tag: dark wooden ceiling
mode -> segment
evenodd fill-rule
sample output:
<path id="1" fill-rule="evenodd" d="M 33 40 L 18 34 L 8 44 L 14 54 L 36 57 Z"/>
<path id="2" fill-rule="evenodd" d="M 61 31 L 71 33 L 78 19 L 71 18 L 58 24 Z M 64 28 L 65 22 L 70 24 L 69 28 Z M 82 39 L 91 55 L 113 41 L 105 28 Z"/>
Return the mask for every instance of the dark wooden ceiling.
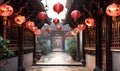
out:
<path id="1" fill-rule="evenodd" d="M 75 28 L 79 23 L 83 23 L 85 19 L 85 18 L 92 17 L 94 18 L 95 17 L 104 13 L 105 13 L 105 10 L 108 5 L 113 3 L 114 2 L 120 4 L 120 0 L 73 0 L 72 4 L 71 2 L 71 7 L 69 8 L 68 13 L 66 16 L 65 20 L 63 24 L 70 24 L 68 25 L 72 28 Z M 79 10 L 82 14 L 82 15 L 75 23 L 74 21 L 71 17 L 71 12 L 76 9 Z M 74 24 L 77 22 L 78 22 L 78 24 Z"/>
<path id="2" fill-rule="evenodd" d="M 103 13 L 105 13 L 106 6 L 114 2 L 119 3 L 120 5 L 120 0 L 72 0 L 72 2 L 67 14 L 63 24 L 69 24 L 70 27 L 75 28 L 78 24 L 83 22 L 85 19 L 86 18 L 91 16 L 94 17 L 99 15 Z M 9 4 L 14 8 L 14 12 L 13 16 L 16 12 L 17 14 L 20 10 L 21 9 L 22 9 L 21 13 L 19 13 L 25 15 L 27 19 L 35 22 L 36 23 L 41 23 L 38 25 L 39 24 L 35 24 L 39 27 L 37 28 L 43 28 L 41 27 L 45 24 L 43 23 L 47 23 L 50 24 L 51 23 L 49 18 L 48 18 L 44 21 L 42 21 L 39 19 L 37 17 L 38 12 L 42 11 L 46 11 L 44 9 L 43 3 L 42 5 L 41 0 L 4 0 L 2 4 L 8 2 L 10 2 L 7 4 Z M 76 9 L 79 10 L 82 14 L 82 16 L 75 22 L 78 22 L 76 25 L 74 21 L 71 17 L 71 12 Z"/>
<path id="3" fill-rule="evenodd" d="M 37 14 L 42 11 L 45 11 L 43 4 L 42 5 L 41 0 L 4 0 L 1 4 L 7 3 L 8 4 L 12 6 L 14 10 L 14 12 L 12 16 L 10 17 L 15 17 L 16 14 L 20 14 L 25 16 L 27 19 L 28 20 L 34 21 L 36 26 L 40 29 L 41 29 L 44 24 L 45 23 L 50 24 L 50 21 L 48 17 L 45 21 L 41 21 L 41 20 L 37 18 Z M 21 13 L 20 11 L 21 8 Z"/>

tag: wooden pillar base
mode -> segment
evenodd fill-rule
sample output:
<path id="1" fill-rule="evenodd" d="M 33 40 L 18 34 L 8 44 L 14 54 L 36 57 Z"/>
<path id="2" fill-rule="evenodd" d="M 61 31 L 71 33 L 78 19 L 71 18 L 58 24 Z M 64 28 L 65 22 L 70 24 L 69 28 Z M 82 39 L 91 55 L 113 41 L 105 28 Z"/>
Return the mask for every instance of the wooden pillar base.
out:
<path id="1" fill-rule="evenodd" d="M 36 60 L 37 61 L 35 57 L 33 60 L 33 64 L 36 64 Z"/>
<path id="2" fill-rule="evenodd" d="M 23 66 L 19 66 L 18 69 L 18 71 L 25 71 L 25 68 Z"/>
<path id="3" fill-rule="evenodd" d="M 80 61 L 80 58 L 77 57 L 76 60 L 79 61 Z"/>
<path id="4" fill-rule="evenodd" d="M 87 60 L 83 59 L 80 61 L 82 62 L 82 66 L 85 67 L 86 65 L 86 61 Z"/>
<path id="5" fill-rule="evenodd" d="M 102 71 L 102 69 L 97 66 L 93 71 Z"/>

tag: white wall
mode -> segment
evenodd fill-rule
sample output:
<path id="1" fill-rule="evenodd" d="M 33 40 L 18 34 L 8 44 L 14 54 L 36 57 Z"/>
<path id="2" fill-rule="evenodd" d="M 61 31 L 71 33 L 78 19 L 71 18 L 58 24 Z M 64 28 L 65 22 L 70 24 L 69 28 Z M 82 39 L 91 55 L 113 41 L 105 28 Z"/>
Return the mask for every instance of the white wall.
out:
<path id="1" fill-rule="evenodd" d="M 86 54 L 86 67 L 90 69 L 90 71 L 94 71 L 93 70 L 95 67 L 95 56 L 93 55 Z"/>
<path id="2" fill-rule="evenodd" d="M 23 56 L 24 58 L 23 64 L 25 68 L 25 71 L 27 71 L 33 63 L 33 53 L 30 53 L 26 54 Z"/>
<path id="3" fill-rule="evenodd" d="M 120 52 L 112 52 L 112 58 L 113 62 L 112 60 L 113 67 L 113 70 L 111 71 L 120 71 Z"/>
<path id="4" fill-rule="evenodd" d="M 9 63 L 3 67 L 4 66 L 0 65 L 0 71 L 18 71 L 18 57 L 14 57 L 9 59 L 8 60 Z M 23 56 L 24 57 L 23 64 L 25 68 L 25 71 L 27 71 L 33 63 L 33 53 L 28 53 Z M 1 68 L 1 66 L 2 66 L 2 67 Z"/>
<path id="5" fill-rule="evenodd" d="M 15 57 L 8 59 L 8 64 L 3 66 L 4 65 L 0 65 L 1 69 L 0 67 L 0 71 L 17 71 L 18 65 L 18 57 Z"/>

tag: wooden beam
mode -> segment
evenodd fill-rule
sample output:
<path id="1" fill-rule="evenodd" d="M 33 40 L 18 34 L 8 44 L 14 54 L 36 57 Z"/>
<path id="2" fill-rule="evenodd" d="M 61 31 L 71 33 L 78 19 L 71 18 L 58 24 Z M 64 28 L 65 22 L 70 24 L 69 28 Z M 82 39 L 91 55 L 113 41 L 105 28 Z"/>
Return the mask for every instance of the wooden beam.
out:
<path id="1" fill-rule="evenodd" d="M 111 49 L 112 35 L 112 17 L 108 16 L 106 16 L 106 21 L 107 19 L 106 26 L 106 71 L 112 71 L 112 54 Z"/>
<path id="2" fill-rule="evenodd" d="M 102 17 L 103 16 L 98 16 L 100 17 L 96 17 L 96 48 L 95 46 L 96 50 L 95 59 L 96 57 L 95 61 L 96 59 L 96 66 L 94 70 L 95 71 L 102 71 L 102 52 L 101 45 L 101 41 L 102 37 L 101 39 L 102 33 L 101 35 L 102 25 L 102 21 L 101 23 L 102 19 L 101 21 Z"/>
<path id="3" fill-rule="evenodd" d="M 18 71 L 24 71 L 25 69 L 23 65 L 23 56 L 24 52 L 23 47 L 23 26 L 22 25 L 18 25 L 18 41 L 19 49 L 18 53 L 19 51 L 18 56 Z"/>

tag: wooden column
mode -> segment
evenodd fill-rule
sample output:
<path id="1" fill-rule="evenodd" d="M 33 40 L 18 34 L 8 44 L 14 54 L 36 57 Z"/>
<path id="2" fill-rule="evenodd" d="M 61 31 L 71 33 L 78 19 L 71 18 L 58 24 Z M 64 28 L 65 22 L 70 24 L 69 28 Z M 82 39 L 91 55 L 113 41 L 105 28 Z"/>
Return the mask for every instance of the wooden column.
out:
<path id="1" fill-rule="evenodd" d="M 64 52 L 65 50 L 65 40 L 63 34 L 62 37 L 63 35 L 62 42 L 62 46 Z"/>
<path id="2" fill-rule="evenodd" d="M 101 39 L 102 34 L 101 36 L 102 24 L 102 19 L 101 21 L 102 17 L 101 16 L 97 17 L 96 18 L 96 48 L 95 46 L 96 50 L 95 59 L 96 57 L 95 61 L 96 59 L 96 66 L 94 70 L 95 71 L 102 71 L 102 51 L 101 47 L 102 49 L 101 42 L 102 37 Z"/>
<path id="3" fill-rule="evenodd" d="M 7 25 L 7 17 L 3 17 L 3 38 L 6 39 L 6 35 Z"/>
<path id="4" fill-rule="evenodd" d="M 112 36 L 112 18 L 110 16 L 106 16 L 106 71 L 112 71 L 112 54 L 110 50 L 111 50 L 111 46 Z"/>
<path id="5" fill-rule="evenodd" d="M 82 63 L 82 66 L 85 66 L 86 62 L 85 61 L 85 52 L 83 44 L 84 40 L 83 33 L 83 31 L 80 31 L 79 35 L 80 37 L 79 36 L 80 42 L 79 41 L 80 45 L 79 43 L 80 49 L 80 54 L 79 52 L 80 56 L 80 59 Z"/>
<path id="6" fill-rule="evenodd" d="M 0 17 L 0 36 L 3 36 L 3 28 L 4 30 L 3 26 L 4 28 L 3 23 L 3 17 Z"/>
<path id="7" fill-rule="evenodd" d="M 77 50 L 76 60 L 79 61 L 81 60 L 80 55 L 80 36 L 78 32 L 77 37 L 77 48 L 76 52 Z"/>
<path id="8" fill-rule="evenodd" d="M 24 52 L 23 47 L 23 26 L 22 25 L 18 25 L 18 41 L 19 49 L 18 53 L 19 51 L 18 56 L 18 71 L 24 71 L 25 69 L 23 65 L 23 56 Z"/>
<path id="9" fill-rule="evenodd" d="M 82 66 L 86 66 L 86 58 L 85 53 L 84 42 L 85 38 L 84 35 L 84 31 L 85 30 L 81 31 L 81 36 L 82 40 L 81 41 L 82 53 Z"/>
<path id="10" fill-rule="evenodd" d="M 34 33 L 33 34 L 33 64 L 37 63 L 36 62 L 36 56 L 35 58 L 36 50 L 36 37 Z"/>

